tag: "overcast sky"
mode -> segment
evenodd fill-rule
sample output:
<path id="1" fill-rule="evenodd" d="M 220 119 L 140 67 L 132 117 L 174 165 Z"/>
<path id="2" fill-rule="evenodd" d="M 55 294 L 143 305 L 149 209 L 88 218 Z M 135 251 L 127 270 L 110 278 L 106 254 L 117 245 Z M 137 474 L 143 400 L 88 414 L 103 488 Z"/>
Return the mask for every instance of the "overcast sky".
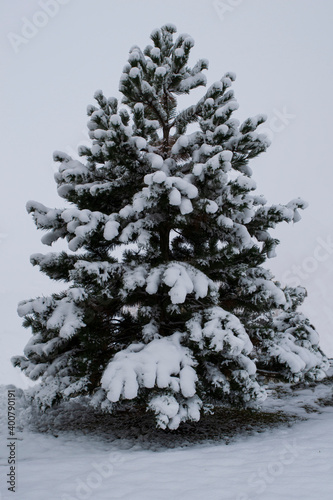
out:
<path id="1" fill-rule="evenodd" d="M 42 276 L 29 262 L 30 253 L 51 251 L 40 243 L 41 235 L 24 209 L 26 202 L 32 199 L 53 207 L 63 207 L 63 201 L 56 193 L 52 152 L 59 149 L 73 155 L 78 145 L 86 142 L 86 106 L 92 102 L 95 89 L 102 89 L 107 96 L 118 95 L 118 82 L 130 48 L 134 44 L 144 48 L 149 42 L 150 31 L 168 22 L 174 23 L 180 32 L 188 32 L 195 40 L 191 63 L 202 57 L 209 59 L 208 85 L 230 70 L 238 75 L 234 87 L 240 107 L 235 114 L 240 120 L 261 113 L 268 114 L 268 122 L 262 127 L 272 140 L 272 147 L 252 164 L 259 192 L 265 195 L 270 203 L 286 203 L 299 195 L 310 203 L 297 225 L 282 225 L 274 234 L 281 240 L 277 257 L 268 262 L 278 280 L 292 284 L 298 283 L 307 287 L 309 295 L 303 307 L 319 331 L 323 349 L 333 357 L 333 310 L 332 143 L 333 103 L 332 33 L 333 3 L 329 0 L 145 0 L 13 0 L 0 3 L 2 72 L 1 87 L 1 166 L 0 275 L 0 304 L 1 322 L 0 383 L 13 383 L 26 387 L 25 378 L 10 366 L 9 357 L 21 353 L 31 334 L 22 327 L 16 312 L 17 302 L 59 290 L 59 285 Z M 187 101 L 192 104 L 205 90 L 199 89 Z"/>

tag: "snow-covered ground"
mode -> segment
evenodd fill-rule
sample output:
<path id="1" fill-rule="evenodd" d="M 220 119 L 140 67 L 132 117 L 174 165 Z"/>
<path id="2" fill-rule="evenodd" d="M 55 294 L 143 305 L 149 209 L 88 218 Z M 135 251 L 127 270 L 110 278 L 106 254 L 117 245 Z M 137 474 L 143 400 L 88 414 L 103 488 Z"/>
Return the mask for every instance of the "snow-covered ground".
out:
<path id="1" fill-rule="evenodd" d="M 264 409 L 273 412 L 280 410 L 307 419 L 287 424 L 283 424 L 264 430 L 260 428 L 217 442 L 209 441 L 177 447 L 177 440 L 170 446 L 172 431 L 168 431 L 169 445 L 156 447 L 148 439 L 139 440 L 102 435 L 78 430 L 56 431 L 62 426 L 60 414 L 55 414 L 50 425 L 43 418 L 36 426 L 49 431 L 44 433 L 26 429 L 18 433 L 17 452 L 18 459 L 17 478 L 17 490 L 15 494 L 6 490 L 5 477 L 7 470 L 6 432 L 4 428 L 0 455 L 2 495 L 0 500 L 110 500 L 114 499 L 139 500 L 198 500 L 204 498 L 211 500 L 294 500 L 330 500 L 333 496 L 333 425 L 332 386 L 321 384 L 316 387 L 301 388 L 295 391 L 285 390 L 282 386 L 275 388 Z M 2 424 L 4 425 L 5 388 L 2 386 Z M 73 413 L 69 418 L 76 419 Z"/>

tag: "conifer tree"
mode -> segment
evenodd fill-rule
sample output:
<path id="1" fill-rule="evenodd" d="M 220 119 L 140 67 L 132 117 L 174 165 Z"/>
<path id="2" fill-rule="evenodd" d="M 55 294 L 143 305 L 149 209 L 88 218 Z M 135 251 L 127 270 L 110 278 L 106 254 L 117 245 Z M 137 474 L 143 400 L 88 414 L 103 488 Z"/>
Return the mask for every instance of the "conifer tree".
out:
<path id="1" fill-rule="evenodd" d="M 21 302 L 18 311 L 33 334 L 23 354 L 12 359 L 32 380 L 39 380 L 34 396 L 41 408 L 46 408 L 65 398 L 88 395 L 92 404 L 108 412 L 129 401 L 142 404 L 155 413 L 158 427 L 176 429 L 182 421 L 199 419 L 206 406 L 250 404 L 265 399 L 265 390 L 257 380 L 257 369 L 276 372 L 288 381 L 317 380 L 324 377 L 328 362 L 318 345 L 318 334 L 298 308 L 305 296 L 304 288 L 283 288 L 262 264 L 274 255 L 278 242 L 269 231 L 279 223 L 299 221 L 299 210 L 307 207 L 304 201 L 296 199 L 285 205 L 268 205 L 264 197 L 257 194 L 249 161 L 268 149 L 269 141 L 256 128 L 266 120 L 262 114 L 241 123 L 233 116 L 238 107 L 231 86 L 236 76 L 230 72 L 211 85 L 198 102 L 181 111 L 177 110 L 177 97 L 206 84 L 207 60 L 201 59 L 191 68 L 188 60 L 195 41 L 187 34 L 175 35 L 177 29 L 169 23 L 151 34 L 152 45 L 148 45 L 143 52 L 134 45 L 120 79 L 121 104 L 113 97 L 107 99 L 101 91 L 95 92 L 96 105 L 88 107 L 91 146 L 78 148 L 82 162 L 58 151 L 53 155 L 60 168 L 55 175 L 59 196 L 68 201 L 66 209 L 49 208 L 37 202 L 28 202 L 27 209 L 32 215 L 38 229 L 44 230 L 43 243 L 50 246 L 59 239 L 67 239 L 69 252 L 33 254 L 30 261 L 50 278 L 67 284 L 64 292 Z"/>

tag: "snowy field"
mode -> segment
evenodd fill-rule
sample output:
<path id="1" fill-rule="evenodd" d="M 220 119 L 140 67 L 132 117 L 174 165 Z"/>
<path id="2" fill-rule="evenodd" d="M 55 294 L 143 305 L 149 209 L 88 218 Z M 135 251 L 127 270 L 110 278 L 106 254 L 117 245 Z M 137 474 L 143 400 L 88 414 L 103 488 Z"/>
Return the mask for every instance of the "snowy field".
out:
<path id="1" fill-rule="evenodd" d="M 287 414 L 292 414 L 304 419 L 288 424 L 284 423 L 272 428 L 252 430 L 215 443 L 208 441 L 185 446 L 179 439 L 156 447 L 149 443 L 149 436 L 146 440 L 130 439 L 125 436 L 121 439 L 74 430 L 56 432 L 57 424 L 61 427 L 60 415 L 56 413 L 50 426 L 45 418 L 38 424 L 43 433 L 26 429 L 19 433 L 18 452 L 18 488 L 15 494 L 6 491 L 4 480 L 7 458 L 5 443 L 1 444 L 2 493 L 1 500 L 13 499 L 18 500 L 109 500 L 113 499 L 140 500 L 198 500 L 204 498 L 211 500 L 290 500 L 294 499 L 311 500 L 331 500 L 333 492 L 333 425 L 332 386 L 322 384 L 318 386 L 281 393 L 279 398 L 273 390 L 264 409 L 273 412 L 280 410 Z M 2 387 L 2 410 L 6 388 Z"/>

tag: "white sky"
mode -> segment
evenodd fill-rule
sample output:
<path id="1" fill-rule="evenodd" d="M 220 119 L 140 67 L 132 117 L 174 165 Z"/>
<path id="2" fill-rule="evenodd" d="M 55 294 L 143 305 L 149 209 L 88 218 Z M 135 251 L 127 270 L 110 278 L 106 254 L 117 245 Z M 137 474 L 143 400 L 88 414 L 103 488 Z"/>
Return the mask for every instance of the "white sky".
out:
<path id="1" fill-rule="evenodd" d="M 274 141 L 269 151 L 251 163 L 259 192 L 265 195 L 270 203 L 286 203 L 299 195 L 311 204 L 304 213 L 303 220 L 294 226 L 285 225 L 276 230 L 276 236 L 281 240 L 277 257 L 268 263 L 278 280 L 292 279 L 307 287 L 309 296 L 304 307 L 320 333 L 322 346 L 333 357 L 333 270 L 332 183 L 333 179 L 331 155 L 333 67 L 332 62 L 333 37 L 332 33 L 333 3 L 329 0 L 223 0 L 219 2 L 200 0 L 117 0 L 48 0 L 53 6 L 53 17 L 45 12 L 47 0 L 14 0 L 0 3 L 1 34 L 0 44 L 3 66 L 1 85 L 1 177 L 2 181 L 0 233 L 0 310 L 1 318 L 0 383 L 12 382 L 25 387 L 26 381 L 10 366 L 9 357 L 21 353 L 31 333 L 22 327 L 16 313 L 17 301 L 51 293 L 60 288 L 30 265 L 29 258 L 32 253 L 51 251 L 40 243 L 41 236 L 25 210 L 25 202 L 32 198 L 49 206 L 63 207 L 63 201 L 56 193 L 52 155 L 54 149 L 72 153 L 86 140 L 86 105 L 92 103 L 95 90 L 101 88 L 107 96 L 118 95 L 118 81 L 130 47 L 135 44 L 144 48 L 149 42 L 150 31 L 168 22 L 176 24 L 178 31 L 188 33 L 197 41 L 192 53 L 192 62 L 203 57 L 209 58 L 208 85 L 230 70 L 238 74 L 234 87 L 240 108 L 235 114 L 240 120 L 264 112 L 269 118 L 265 128 Z M 205 91 L 198 89 L 187 99 L 190 104 Z"/>

